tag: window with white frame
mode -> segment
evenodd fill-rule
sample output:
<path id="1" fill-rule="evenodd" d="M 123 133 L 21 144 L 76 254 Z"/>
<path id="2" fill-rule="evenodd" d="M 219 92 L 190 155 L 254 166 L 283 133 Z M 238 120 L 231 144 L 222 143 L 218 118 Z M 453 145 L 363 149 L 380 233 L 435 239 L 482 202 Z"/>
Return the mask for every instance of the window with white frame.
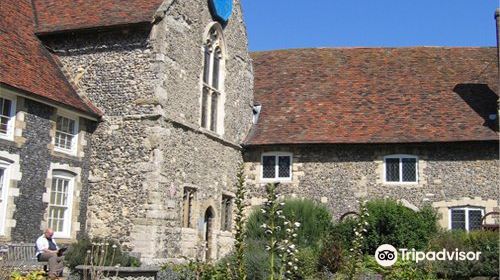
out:
<path id="1" fill-rule="evenodd" d="M 7 161 L 0 160 L 0 235 L 5 235 L 5 231 L 6 213 L 7 207 L 8 187 L 8 170 L 10 163 L 6 162 Z"/>
<path id="2" fill-rule="evenodd" d="M 15 97 L 8 97 L 0 96 L 0 138 L 12 140 L 14 132 L 15 114 Z"/>
<path id="3" fill-rule="evenodd" d="M 463 230 L 468 231 L 477 230 L 481 228 L 481 220 L 484 215 L 484 209 L 477 207 L 472 207 L 466 206 L 468 207 L 456 207 L 450 208 L 450 221 L 449 228 L 452 230 Z"/>
<path id="4" fill-rule="evenodd" d="M 56 125 L 55 141 L 54 145 L 56 150 L 72 154 L 76 153 L 77 144 L 78 136 L 78 118 L 72 118 L 65 116 L 59 115 L 57 116 Z"/>
<path id="5" fill-rule="evenodd" d="M 385 182 L 392 183 L 418 183 L 418 159 L 416 156 L 406 155 L 392 155 L 384 157 L 384 176 Z"/>
<path id="6" fill-rule="evenodd" d="M 203 85 L 201 101 L 201 126 L 214 132 L 221 133 L 223 124 L 222 123 L 223 118 L 222 113 L 222 95 L 224 66 L 222 28 L 217 22 L 209 29 L 208 36 L 205 41 L 204 48 Z"/>
<path id="7" fill-rule="evenodd" d="M 50 190 L 48 213 L 48 227 L 52 228 L 57 237 L 69 237 L 71 230 L 71 217 L 75 176 L 74 174 L 66 171 L 53 171 L 52 178 L 52 182 Z"/>
<path id="8" fill-rule="evenodd" d="M 265 153 L 262 155 L 261 166 L 261 179 L 264 181 L 287 181 L 291 180 L 292 176 L 292 153 L 275 152 L 277 153 Z"/>

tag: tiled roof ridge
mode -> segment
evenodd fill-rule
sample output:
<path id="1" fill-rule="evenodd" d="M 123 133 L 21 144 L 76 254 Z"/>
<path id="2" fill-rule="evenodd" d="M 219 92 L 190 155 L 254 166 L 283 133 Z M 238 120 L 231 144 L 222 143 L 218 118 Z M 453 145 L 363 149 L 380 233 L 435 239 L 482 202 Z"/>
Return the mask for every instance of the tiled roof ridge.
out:
<path id="1" fill-rule="evenodd" d="M 105 28 L 109 28 L 138 24 L 153 23 L 155 13 L 164 0 L 109 0 L 103 1 L 97 6 L 93 0 L 31 0 L 38 19 L 35 26 L 35 33 L 39 35 L 43 35 Z"/>
<path id="2" fill-rule="evenodd" d="M 496 46 L 433 46 L 418 45 L 414 46 L 335 46 L 313 47 L 306 47 L 288 48 L 278 49 L 264 50 L 250 51 L 251 54 L 271 53 L 276 52 L 287 52 L 304 51 L 311 50 L 309 51 L 318 50 L 361 50 L 365 49 L 370 50 L 400 50 L 423 49 L 468 49 L 472 50 L 481 49 L 487 49 L 496 48 Z"/>

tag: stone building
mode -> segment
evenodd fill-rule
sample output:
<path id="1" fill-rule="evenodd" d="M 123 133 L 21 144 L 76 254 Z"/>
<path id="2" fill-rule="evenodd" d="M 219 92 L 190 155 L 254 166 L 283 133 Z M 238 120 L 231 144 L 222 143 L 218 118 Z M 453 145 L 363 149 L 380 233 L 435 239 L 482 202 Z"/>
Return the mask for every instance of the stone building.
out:
<path id="1" fill-rule="evenodd" d="M 56 236 L 60 242 L 73 242 L 79 232 L 117 239 L 129 250 L 147 263 L 157 263 L 182 257 L 209 259 L 219 258 L 232 248 L 231 213 L 237 167 L 242 161 L 241 144 L 251 125 L 253 73 L 247 47 L 246 33 L 239 1 L 225 1 L 226 6 L 219 6 L 221 1 L 207 1 L 135 0 L 123 5 L 122 1 L 107 1 L 107 5 L 96 5 L 94 1 L 64 1 L 38 0 L 13 2 L 2 5 L 2 30 L 8 30 L 8 52 L 1 55 L 8 63 L 2 66 L 2 96 L 8 97 L 11 92 L 28 92 L 26 101 L 18 98 L 17 107 L 5 112 L 15 115 L 15 139 L 0 147 L 10 153 L 4 160 L 16 162 L 13 172 L 9 194 L 7 223 L 13 233 L 4 235 L 6 240 L 32 242 L 46 225 L 51 225 L 49 193 L 62 193 L 60 204 L 75 211 L 60 210 L 61 215 L 54 219 L 63 221 L 65 233 L 56 227 Z M 61 121 L 63 127 L 71 127 L 73 140 L 78 139 L 80 149 L 71 154 L 57 153 L 50 143 L 57 141 L 59 122 L 57 105 L 71 110 L 65 115 L 74 122 Z M 60 188 L 53 179 L 59 169 L 70 173 L 75 183 L 73 189 Z M 24 21 L 22 27 L 15 24 L 19 17 Z M 21 65 L 28 70 L 16 71 L 16 65 Z M 45 65 L 29 59 L 40 58 Z M 74 137 L 75 127 L 82 132 Z M 34 103 L 40 97 L 45 103 Z M 22 82 L 28 80 L 29 86 L 25 87 Z"/>
<path id="2" fill-rule="evenodd" d="M 286 195 L 312 198 L 329 206 L 337 217 L 349 211 L 356 211 L 359 202 L 366 199 L 388 197 L 396 199 L 414 210 L 428 203 L 436 208 L 441 215 L 441 225 L 446 228 L 477 229 L 483 214 L 498 209 L 499 191 L 499 167 L 497 89 L 499 78 L 496 48 L 464 48 L 418 47 L 414 48 L 376 48 L 306 49 L 260 52 L 253 54 L 255 74 L 255 97 L 260 113 L 257 121 L 245 142 L 245 157 L 247 174 L 253 186 L 253 203 L 259 203 L 264 184 L 268 182 L 281 182 L 280 191 Z"/>
<path id="3" fill-rule="evenodd" d="M 355 208 L 359 199 L 388 196 L 399 199 L 413 209 L 429 202 L 443 213 L 443 223 L 451 227 L 474 228 L 479 216 L 498 206 L 498 135 L 496 83 L 498 67 L 494 48 L 321 49 L 295 50 L 255 53 L 255 104 L 253 93 L 254 77 L 240 1 L 154 0 L 103 1 L 102 6 L 91 0 L 8 0 L 0 6 L 0 242 L 33 242 L 46 226 L 54 227 L 59 243 L 73 242 L 84 233 L 116 239 L 146 264 L 159 263 L 182 258 L 216 259 L 229 252 L 232 244 L 232 211 L 237 167 L 244 162 L 251 187 L 251 202 L 258 205 L 262 200 L 263 183 L 281 181 L 284 194 L 313 198 L 327 204 L 337 216 Z"/>

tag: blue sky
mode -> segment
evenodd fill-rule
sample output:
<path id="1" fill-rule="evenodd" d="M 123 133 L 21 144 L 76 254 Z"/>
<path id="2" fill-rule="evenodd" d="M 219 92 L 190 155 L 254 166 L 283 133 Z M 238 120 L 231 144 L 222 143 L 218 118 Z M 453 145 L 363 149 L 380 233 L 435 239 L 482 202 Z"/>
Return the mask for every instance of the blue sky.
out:
<path id="1" fill-rule="evenodd" d="M 385 46 L 390 47 L 413 46 L 496 46 L 494 11 L 499 5 L 499 0 L 419 0 L 415 1 L 403 0 L 265 0 L 242 0 L 245 19 L 249 36 L 249 49 L 253 51 L 292 48 L 317 47 Z"/>

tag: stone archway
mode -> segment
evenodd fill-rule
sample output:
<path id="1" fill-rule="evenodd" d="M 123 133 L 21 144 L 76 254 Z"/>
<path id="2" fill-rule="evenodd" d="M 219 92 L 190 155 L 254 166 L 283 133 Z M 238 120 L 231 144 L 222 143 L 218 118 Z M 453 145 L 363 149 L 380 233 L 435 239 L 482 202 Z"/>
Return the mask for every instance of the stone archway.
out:
<path id="1" fill-rule="evenodd" d="M 210 205 L 205 212 L 204 219 L 204 234 L 203 234 L 205 245 L 205 261 L 207 261 L 211 260 L 213 244 L 213 236 L 214 222 L 215 214 L 213 209 Z"/>

